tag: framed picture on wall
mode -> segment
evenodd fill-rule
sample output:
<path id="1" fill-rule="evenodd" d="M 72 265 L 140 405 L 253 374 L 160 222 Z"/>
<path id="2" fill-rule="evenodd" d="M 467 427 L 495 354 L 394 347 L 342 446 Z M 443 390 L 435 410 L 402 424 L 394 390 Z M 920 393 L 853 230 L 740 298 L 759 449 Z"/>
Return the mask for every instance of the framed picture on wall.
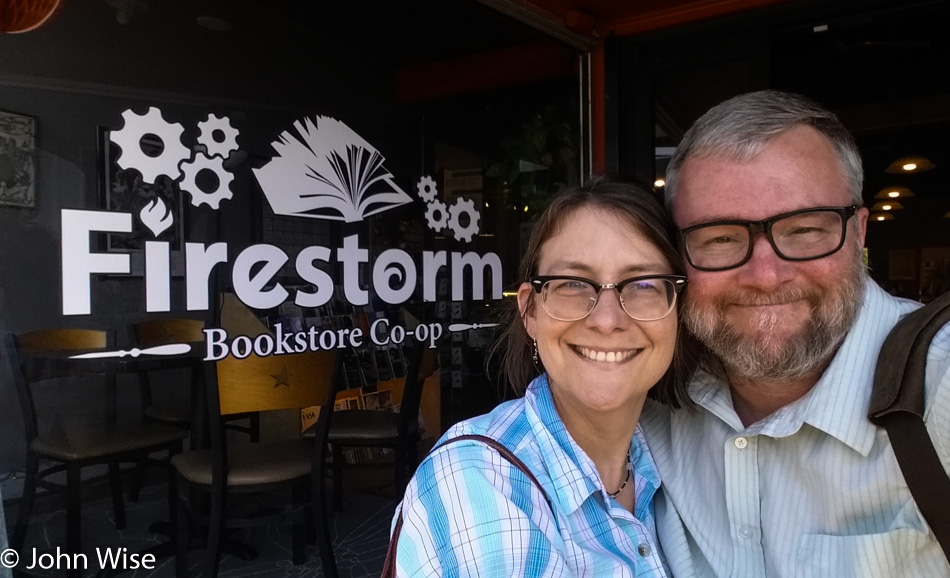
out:
<path id="1" fill-rule="evenodd" d="M 36 200 L 36 172 L 35 149 L 36 123 L 34 118 L 10 112 L 0 111 L 0 205 L 34 208 Z"/>
<path id="2" fill-rule="evenodd" d="M 185 204 L 182 191 L 176 182 L 164 175 L 160 175 L 153 183 L 146 183 L 138 170 L 124 170 L 116 163 L 121 153 L 121 148 L 110 141 L 108 129 L 100 128 L 99 147 L 100 151 L 99 204 L 103 210 L 132 213 L 133 217 L 132 233 L 105 233 L 103 251 L 130 253 L 132 257 L 132 276 L 142 275 L 144 250 L 146 241 L 165 241 L 170 243 L 172 274 L 176 276 L 183 275 L 183 232 L 185 225 Z M 142 146 L 146 154 L 150 145 L 147 140 L 143 139 Z M 161 143 L 157 143 L 155 152 L 157 156 L 161 151 Z"/>

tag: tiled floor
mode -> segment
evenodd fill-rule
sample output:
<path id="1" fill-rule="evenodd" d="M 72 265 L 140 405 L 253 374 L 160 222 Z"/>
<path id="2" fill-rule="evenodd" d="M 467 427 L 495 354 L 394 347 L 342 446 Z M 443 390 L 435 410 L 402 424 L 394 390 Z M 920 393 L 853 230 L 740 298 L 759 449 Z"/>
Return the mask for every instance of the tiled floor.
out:
<path id="1" fill-rule="evenodd" d="M 356 578 L 379 576 L 388 542 L 390 524 L 395 506 L 391 482 L 373 483 L 374 479 L 385 480 L 385 474 L 374 475 L 372 471 L 367 475 L 352 473 L 343 480 L 359 482 L 359 488 L 349 484 L 344 494 L 343 511 L 334 515 L 331 526 L 338 569 L 341 578 Z M 157 544 L 166 538 L 148 531 L 153 520 L 167 519 L 167 491 L 163 478 L 159 477 L 145 487 L 138 503 L 126 503 L 127 528 L 118 532 L 114 527 L 112 507 L 106 484 L 101 480 L 92 480 L 84 489 L 82 529 L 83 551 L 87 554 L 88 566 L 84 576 L 95 575 L 99 569 L 97 550 L 124 548 L 134 552 Z M 291 562 L 290 527 L 270 526 L 237 531 L 232 538 L 257 550 L 257 559 L 248 561 L 227 555 L 222 557 L 219 575 L 223 578 L 250 576 L 276 577 L 323 576 L 316 547 L 308 545 L 308 561 L 296 567 Z M 19 569 L 30 562 L 34 552 L 55 554 L 56 546 L 65 544 L 65 514 L 63 501 L 58 495 L 45 495 L 38 498 Z M 130 578 L 174 576 L 174 557 L 159 558 L 154 569 L 129 571 L 117 575 Z M 189 555 L 191 576 L 200 576 L 204 550 L 192 550 Z M 8 526 L 11 531 L 16 517 L 16 500 L 7 500 L 4 504 Z M 63 576 L 62 571 L 36 569 L 25 571 L 24 576 Z"/>

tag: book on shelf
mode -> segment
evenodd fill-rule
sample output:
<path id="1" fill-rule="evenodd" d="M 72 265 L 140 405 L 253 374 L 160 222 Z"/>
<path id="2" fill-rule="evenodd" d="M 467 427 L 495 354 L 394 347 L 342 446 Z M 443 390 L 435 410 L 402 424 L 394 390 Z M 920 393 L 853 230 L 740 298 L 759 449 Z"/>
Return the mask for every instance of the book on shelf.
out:
<path id="1" fill-rule="evenodd" d="M 390 350 L 384 349 L 376 349 L 373 353 L 374 357 L 376 372 L 379 381 L 386 381 L 394 378 L 394 370 Z"/>
<path id="2" fill-rule="evenodd" d="M 392 401 L 392 392 L 389 390 L 380 390 L 378 391 L 368 392 L 363 394 L 362 399 L 364 409 L 371 410 L 391 410 L 393 406 Z"/>
<path id="3" fill-rule="evenodd" d="M 393 373 L 393 378 L 402 378 L 406 376 L 406 363 L 403 348 L 399 347 L 390 348 L 390 361 Z"/>
<path id="4" fill-rule="evenodd" d="M 353 389 L 363 387 L 363 380 L 361 376 L 361 372 L 359 366 L 359 361 L 352 350 L 346 350 L 343 354 L 343 375 L 346 389 Z"/>
<path id="5" fill-rule="evenodd" d="M 372 352 L 363 349 L 357 351 L 358 366 L 363 387 L 375 386 L 379 380 L 373 360 Z"/>

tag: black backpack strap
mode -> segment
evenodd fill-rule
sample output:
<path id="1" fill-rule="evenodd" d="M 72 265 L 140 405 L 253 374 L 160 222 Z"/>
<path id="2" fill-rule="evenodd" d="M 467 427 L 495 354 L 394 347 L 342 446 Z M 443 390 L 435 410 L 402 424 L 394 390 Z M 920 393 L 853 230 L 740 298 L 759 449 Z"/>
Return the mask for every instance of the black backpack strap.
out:
<path id="1" fill-rule="evenodd" d="M 550 508 L 552 505 L 550 499 L 538 480 L 527 465 L 505 446 L 493 438 L 477 434 L 466 434 L 451 438 L 436 446 L 430 450 L 429 455 L 442 448 L 453 443 L 468 440 L 480 442 L 493 448 L 504 458 L 525 474 L 534 485 L 541 491 Z M 381 578 L 395 578 L 395 562 L 398 539 L 401 532 L 403 518 L 400 510 L 387 551 Z"/>
<path id="2" fill-rule="evenodd" d="M 868 417 L 871 422 L 886 429 L 904 477 L 921 513 L 935 535 L 950 562 L 950 477 L 944 469 L 927 431 L 923 418 L 925 407 L 925 369 L 929 345 L 938 331 L 950 321 L 950 292 L 924 307 L 905 316 L 891 331 L 883 345 L 876 366 L 873 391 Z"/>

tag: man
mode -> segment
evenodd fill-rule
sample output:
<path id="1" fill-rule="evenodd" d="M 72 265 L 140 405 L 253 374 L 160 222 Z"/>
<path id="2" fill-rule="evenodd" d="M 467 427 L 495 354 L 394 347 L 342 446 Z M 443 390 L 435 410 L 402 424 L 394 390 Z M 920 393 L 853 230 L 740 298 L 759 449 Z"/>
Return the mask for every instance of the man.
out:
<path id="1" fill-rule="evenodd" d="M 673 410 L 652 403 L 640 419 L 664 483 L 656 505 L 660 540 L 675 576 L 766 577 L 917 577 L 950 576 L 950 566 L 912 499 L 884 430 L 866 420 L 876 359 L 885 336 L 900 318 L 918 305 L 891 297 L 867 277 L 862 257 L 868 212 L 862 205 L 863 170 L 855 142 L 834 115 L 800 96 L 764 90 L 736 97 L 711 109 L 685 134 L 667 172 L 667 201 L 681 233 L 690 283 L 682 312 L 686 325 L 704 346 L 704 362 L 689 384 L 689 396 L 697 408 Z M 939 332 L 928 354 L 925 421 L 945 468 L 950 469 L 950 325 Z"/>

